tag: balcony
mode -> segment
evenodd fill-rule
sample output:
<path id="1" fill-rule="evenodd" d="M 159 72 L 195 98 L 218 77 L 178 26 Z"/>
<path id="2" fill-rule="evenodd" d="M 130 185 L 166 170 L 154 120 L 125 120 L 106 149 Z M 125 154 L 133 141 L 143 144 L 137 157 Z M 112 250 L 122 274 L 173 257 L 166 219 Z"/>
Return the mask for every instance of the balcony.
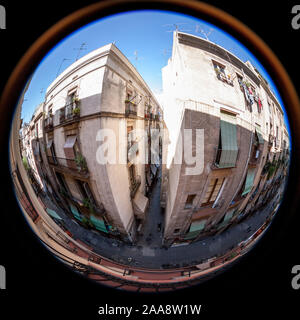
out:
<path id="1" fill-rule="evenodd" d="M 213 168 L 223 169 L 227 168 L 231 168 L 236 167 L 236 163 L 238 159 L 240 149 L 234 150 L 228 150 L 220 148 L 218 148 L 217 150 L 216 148 L 215 164 L 214 162 Z M 222 154 L 223 153 L 227 154 L 226 155 L 226 160 L 227 162 L 222 163 L 222 158 L 221 160 Z"/>
<path id="2" fill-rule="evenodd" d="M 145 110 L 144 118 L 146 119 L 150 119 L 150 112 L 146 111 Z"/>
<path id="3" fill-rule="evenodd" d="M 125 117 L 133 116 L 137 116 L 137 107 L 135 103 L 131 101 L 126 100 L 125 103 Z"/>
<path id="4" fill-rule="evenodd" d="M 60 124 L 67 123 L 75 121 L 79 121 L 80 117 L 80 109 L 75 102 L 72 102 L 59 110 L 59 116 Z"/>
<path id="5" fill-rule="evenodd" d="M 132 199 L 135 195 L 141 183 L 141 178 L 140 176 L 136 176 L 134 183 L 133 182 L 130 186 L 130 195 Z"/>
<path id="6" fill-rule="evenodd" d="M 53 117 L 52 115 L 48 117 L 44 120 L 44 130 L 47 132 L 53 129 Z"/>
<path id="7" fill-rule="evenodd" d="M 65 158 L 48 156 L 48 160 L 50 164 L 54 165 L 62 169 L 65 169 L 85 175 L 89 172 L 88 171 L 87 165 L 85 160 L 82 156 L 75 159 L 69 159 Z"/>

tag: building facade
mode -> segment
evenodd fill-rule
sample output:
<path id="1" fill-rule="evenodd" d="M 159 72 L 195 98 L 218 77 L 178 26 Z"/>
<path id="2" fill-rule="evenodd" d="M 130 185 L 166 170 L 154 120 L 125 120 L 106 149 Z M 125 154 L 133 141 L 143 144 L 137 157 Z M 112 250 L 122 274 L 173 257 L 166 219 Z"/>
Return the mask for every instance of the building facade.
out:
<path id="1" fill-rule="evenodd" d="M 151 146 L 150 137 L 152 127 L 159 131 L 162 126 L 162 112 L 159 105 L 148 86 L 136 70 L 115 45 L 109 44 L 88 54 L 68 67 L 47 89 L 44 108 L 44 134 L 46 169 L 48 178 L 59 197 L 63 198 L 66 207 L 78 222 L 108 235 L 115 236 L 130 242 L 135 240 L 137 227 L 144 221 L 149 201 L 147 195 L 157 168 L 152 166 L 146 161 L 151 155 Z"/>
<path id="2" fill-rule="evenodd" d="M 162 186 L 162 192 L 165 196 L 162 204 L 165 208 L 165 225 L 164 240 L 166 244 L 194 241 L 203 237 L 220 232 L 258 206 L 260 192 L 276 180 L 276 173 L 281 177 L 283 151 L 288 149 L 288 132 L 285 127 L 282 108 L 266 81 L 249 61 L 245 63 L 225 49 L 211 42 L 195 36 L 176 31 L 174 32 L 172 54 L 167 66 L 162 69 L 163 88 L 164 94 L 163 106 L 166 125 L 169 130 L 170 144 L 164 147 L 168 148 L 168 162 L 163 174 L 165 180 Z M 185 152 L 191 151 L 195 163 L 185 161 Z M 187 135 L 188 131 L 192 131 L 193 135 Z"/>

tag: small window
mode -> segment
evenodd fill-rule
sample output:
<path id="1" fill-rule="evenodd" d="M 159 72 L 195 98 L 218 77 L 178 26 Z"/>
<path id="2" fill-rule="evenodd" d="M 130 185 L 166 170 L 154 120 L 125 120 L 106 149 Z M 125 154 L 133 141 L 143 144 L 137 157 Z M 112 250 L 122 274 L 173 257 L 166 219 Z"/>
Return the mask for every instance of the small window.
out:
<path id="1" fill-rule="evenodd" d="M 213 60 L 213 65 L 216 73 L 219 79 L 219 75 L 221 75 L 222 78 L 223 76 L 226 80 L 226 77 L 225 66 L 218 63 L 214 61 Z"/>
<path id="2" fill-rule="evenodd" d="M 173 233 L 176 234 L 178 234 L 180 231 L 180 229 L 178 228 L 176 228 Z"/>
<path id="3" fill-rule="evenodd" d="M 225 66 L 217 62 L 213 61 L 214 71 L 215 69 L 216 74 L 218 79 L 231 85 L 233 85 L 233 76 L 227 73 Z"/>
<path id="4" fill-rule="evenodd" d="M 194 199 L 196 196 L 196 194 L 190 194 L 192 195 L 188 195 L 186 201 L 184 209 L 187 209 L 192 208 Z"/>

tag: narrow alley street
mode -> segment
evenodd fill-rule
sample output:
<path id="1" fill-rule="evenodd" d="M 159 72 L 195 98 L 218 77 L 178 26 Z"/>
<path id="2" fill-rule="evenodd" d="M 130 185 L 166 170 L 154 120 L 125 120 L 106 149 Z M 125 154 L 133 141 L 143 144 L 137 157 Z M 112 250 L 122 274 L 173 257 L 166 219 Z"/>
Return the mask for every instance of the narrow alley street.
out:
<path id="1" fill-rule="evenodd" d="M 163 210 L 160 205 L 161 178 L 161 167 L 159 167 L 155 180 L 153 183 L 152 191 L 149 198 L 149 206 L 147 211 L 147 215 L 142 229 L 141 234 L 138 238 L 137 242 L 137 246 L 141 246 L 148 247 L 152 249 L 156 249 L 162 245 L 162 240 L 164 220 Z"/>

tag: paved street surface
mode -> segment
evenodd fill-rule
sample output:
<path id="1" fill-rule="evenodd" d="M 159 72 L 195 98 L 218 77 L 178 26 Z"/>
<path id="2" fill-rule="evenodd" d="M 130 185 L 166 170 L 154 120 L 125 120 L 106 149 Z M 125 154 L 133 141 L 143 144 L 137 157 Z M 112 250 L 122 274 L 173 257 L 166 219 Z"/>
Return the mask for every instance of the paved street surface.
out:
<path id="1" fill-rule="evenodd" d="M 149 200 L 149 205 L 147 214 L 144 225 L 141 231 L 142 236 L 138 238 L 136 245 L 139 246 L 144 246 L 157 249 L 162 245 L 162 239 L 164 219 L 163 210 L 160 205 L 161 173 L 161 169 L 159 169 L 157 175 L 156 181 L 153 182 L 153 186 L 151 194 Z M 145 253 L 150 252 L 149 250 L 146 250 Z"/>
<path id="2" fill-rule="evenodd" d="M 55 211 L 63 219 L 65 227 L 72 233 L 74 239 L 79 239 L 94 248 L 94 252 L 104 257 L 123 264 L 141 267 L 159 269 L 171 267 L 180 267 L 194 264 L 198 264 L 217 255 L 224 254 L 242 241 L 247 239 L 261 227 L 268 217 L 277 199 L 273 199 L 269 206 L 251 216 L 239 224 L 233 226 L 222 233 L 188 245 L 179 245 L 166 249 L 161 246 L 162 232 L 157 230 L 157 224 L 163 221 L 163 217 L 159 203 L 160 178 L 153 187 L 146 224 L 143 230 L 143 235 L 138 241 L 136 245 L 129 245 L 115 239 L 108 238 L 93 230 L 89 230 L 85 229 L 67 215 L 48 198 L 42 199 L 45 205 Z"/>

